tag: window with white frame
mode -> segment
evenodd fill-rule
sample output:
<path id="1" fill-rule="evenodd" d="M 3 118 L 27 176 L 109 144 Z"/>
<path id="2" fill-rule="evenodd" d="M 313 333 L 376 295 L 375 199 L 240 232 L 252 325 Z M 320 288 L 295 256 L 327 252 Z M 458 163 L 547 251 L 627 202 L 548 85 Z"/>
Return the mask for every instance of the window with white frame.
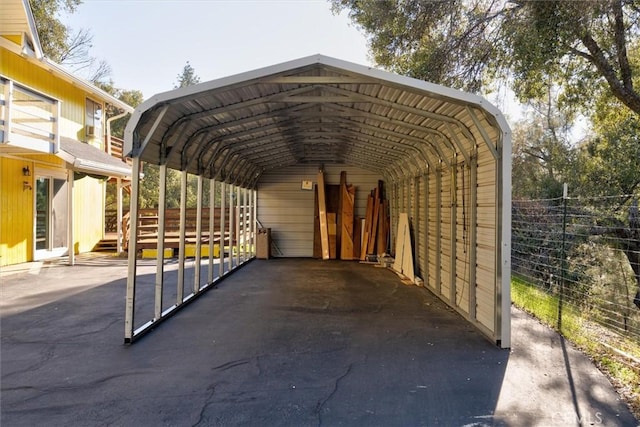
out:
<path id="1" fill-rule="evenodd" d="M 102 132 L 103 110 L 102 104 L 96 102 L 88 98 L 86 100 L 85 125 L 85 136 L 87 141 L 95 139 L 102 142 Z"/>

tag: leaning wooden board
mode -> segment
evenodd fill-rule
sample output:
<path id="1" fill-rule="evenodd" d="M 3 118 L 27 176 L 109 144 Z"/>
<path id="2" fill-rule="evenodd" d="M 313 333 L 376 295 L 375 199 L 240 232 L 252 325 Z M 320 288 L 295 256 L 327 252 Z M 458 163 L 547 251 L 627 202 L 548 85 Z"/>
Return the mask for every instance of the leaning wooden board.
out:
<path id="1" fill-rule="evenodd" d="M 329 239 L 328 232 L 327 216 L 326 205 L 325 190 L 324 171 L 319 170 L 317 179 L 318 197 L 318 205 L 320 225 L 320 232 L 322 252 L 322 258 L 326 260 L 330 259 Z"/>
<path id="2" fill-rule="evenodd" d="M 367 207 L 366 211 L 365 220 L 361 231 L 363 239 L 361 246 L 360 260 L 365 261 L 367 253 L 370 230 L 370 225 L 372 220 L 373 214 L 373 196 L 369 194 L 367 201 Z"/>
<path id="3" fill-rule="evenodd" d="M 378 221 L 380 206 L 380 192 L 378 186 L 374 191 L 373 209 L 373 213 L 371 219 L 371 224 L 368 245 L 367 250 L 367 254 L 376 254 L 376 248 L 377 238 L 376 240 L 378 225 Z"/>
<path id="4" fill-rule="evenodd" d="M 313 250 L 313 258 L 318 259 L 322 259 L 322 250 L 320 234 L 319 206 L 318 205 L 318 189 L 317 184 L 314 188 L 314 217 Z"/>
<path id="5" fill-rule="evenodd" d="M 399 218 L 396 245 L 395 258 L 393 268 L 396 272 L 401 274 L 414 283 L 415 279 L 413 255 L 410 227 L 408 216 L 406 213 L 400 213 Z"/>
<path id="6" fill-rule="evenodd" d="M 378 221 L 377 242 L 376 246 L 377 248 L 377 254 L 380 255 L 384 254 L 387 250 L 388 242 L 389 227 L 388 220 L 388 203 L 386 200 L 382 200 L 380 206 Z"/>
<path id="7" fill-rule="evenodd" d="M 339 235 L 341 240 L 340 249 L 340 259 L 345 260 L 353 260 L 354 238 L 354 214 L 355 192 L 355 186 L 346 184 L 346 172 L 341 172 L 341 179 L 340 189 L 341 197 L 341 232 Z"/>

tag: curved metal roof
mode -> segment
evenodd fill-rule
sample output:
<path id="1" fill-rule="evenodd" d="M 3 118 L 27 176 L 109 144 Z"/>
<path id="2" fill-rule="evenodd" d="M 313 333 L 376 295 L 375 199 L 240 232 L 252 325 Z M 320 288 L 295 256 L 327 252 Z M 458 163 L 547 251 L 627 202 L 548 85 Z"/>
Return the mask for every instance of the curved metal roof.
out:
<path id="1" fill-rule="evenodd" d="M 459 155 L 468 160 L 482 144 L 489 149 L 496 160 L 500 158 L 502 144 L 508 143 L 509 128 L 500 111 L 481 97 L 410 78 L 320 55 L 316 55 L 155 95 L 137 108 L 129 121 L 125 134 L 125 151 L 145 162 L 156 164 L 166 163 L 168 167 L 246 187 L 253 187 L 264 171 L 301 163 L 324 164 L 348 164 L 375 171 L 393 180 L 422 173 L 429 168 L 447 166 Z"/>

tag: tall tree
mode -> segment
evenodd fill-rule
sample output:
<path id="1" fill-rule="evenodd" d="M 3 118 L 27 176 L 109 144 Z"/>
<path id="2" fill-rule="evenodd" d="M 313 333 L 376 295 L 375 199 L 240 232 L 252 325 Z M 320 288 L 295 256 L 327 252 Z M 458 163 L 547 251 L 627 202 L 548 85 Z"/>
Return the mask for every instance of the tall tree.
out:
<path id="1" fill-rule="evenodd" d="M 330 0 L 335 11 L 347 10 L 351 19 L 367 33 L 374 60 L 380 65 L 414 77 L 473 91 L 479 91 L 487 81 L 498 76 L 513 76 L 515 93 L 523 100 L 543 94 L 545 86 L 552 82 L 562 84 L 566 91 L 566 99 L 575 102 L 589 102 L 595 82 L 604 81 L 608 90 L 623 104 L 636 113 L 640 113 L 640 95 L 633 83 L 635 68 L 631 66 L 627 50 L 639 41 L 638 27 L 640 8 L 637 1 L 627 0 L 548 1 L 526 0 L 478 0 L 456 1 L 392 0 Z"/>
<path id="2" fill-rule="evenodd" d="M 61 12 L 74 13 L 83 0 L 29 0 L 44 55 L 55 62 L 69 67 L 72 71 L 81 73 L 92 82 L 102 82 L 111 72 L 110 67 L 106 61 L 97 59 L 90 54 L 93 37 L 88 29 L 74 30 L 63 24 L 59 17 Z"/>
<path id="3" fill-rule="evenodd" d="M 70 48 L 69 43 L 70 29 L 59 20 L 59 14 L 61 11 L 73 13 L 83 0 L 31 0 L 30 4 L 35 21 L 38 33 L 44 54 L 49 58 L 55 62 L 62 63 L 63 59 L 69 55 Z"/>
<path id="4" fill-rule="evenodd" d="M 190 65 L 189 61 L 187 61 L 181 73 L 177 77 L 177 81 L 174 86 L 174 88 L 180 88 L 193 85 L 200 83 L 200 78 L 195 73 L 194 68 Z"/>

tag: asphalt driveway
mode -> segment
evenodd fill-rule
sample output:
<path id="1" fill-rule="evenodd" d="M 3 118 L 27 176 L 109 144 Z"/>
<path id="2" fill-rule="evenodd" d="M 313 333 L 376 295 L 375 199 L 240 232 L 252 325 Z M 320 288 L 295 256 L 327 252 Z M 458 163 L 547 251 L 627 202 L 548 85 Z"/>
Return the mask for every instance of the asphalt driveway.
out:
<path id="1" fill-rule="evenodd" d="M 512 351 L 499 349 L 425 289 L 403 285 L 391 271 L 357 263 L 294 259 L 254 260 L 133 345 L 123 345 L 126 259 L 84 256 L 72 267 L 55 264 L 29 264 L 1 273 L 1 426 L 162 426 L 254 425 L 259 426 L 402 426 L 583 425 L 634 426 L 639 425 L 605 378 L 586 357 L 549 329 L 518 310 L 513 310 Z M 152 278 L 153 265 L 138 270 Z"/>

